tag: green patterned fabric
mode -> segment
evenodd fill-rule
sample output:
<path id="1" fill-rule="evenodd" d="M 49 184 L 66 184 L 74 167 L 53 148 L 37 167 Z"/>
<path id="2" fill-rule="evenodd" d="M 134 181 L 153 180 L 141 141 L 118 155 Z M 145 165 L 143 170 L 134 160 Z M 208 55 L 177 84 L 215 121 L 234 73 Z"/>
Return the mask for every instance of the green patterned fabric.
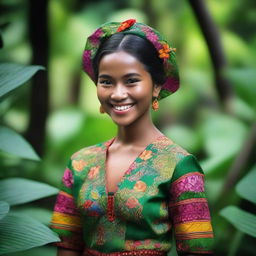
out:
<path id="1" fill-rule="evenodd" d="M 88 37 L 85 48 L 83 54 L 83 69 L 95 83 L 97 83 L 95 75 L 93 71 L 93 67 L 92 62 L 98 50 L 101 43 L 105 40 L 112 35 L 117 33 L 132 34 L 139 36 L 146 39 L 151 42 L 159 54 L 159 58 L 163 60 L 163 63 L 165 72 L 166 80 L 162 87 L 162 88 L 158 97 L 159 100 L 164 98 L 175 92 L 179 87 L 179 76 L 178 69 L 175 57 L 176 48 L 171 48 L 169 43 L 165 39 L 158 31 L 145 24 L 136 22 L 137 21 L 132 19 L 121 22 L 112 22 L 106 23 L 100 26 L 93 34 Z"/>
<path id="2" fill-rule="evenodd" d="M 173 231 L 176 241 L 177 251 L 187 253 L 211 253 L 213 246 L 213 234 L 209 210 L 204 188 L 204 174 L 195 157 L 164 136 L 160 136 L 146 147 L 133 162 L 123 176 L 115 193 L 108 193 L 106 186 L 105 164 L 108 147 L 113 143 L 114 139 L 89 147 L 83 148 L 72 156 L 64 173 L 62 181 L 62 188 L 57 198 L 51 224 L 52 229 L 60 235 L 61 241 L 55 245 L 62 247 L 82 251 L 86 248 L 105 253 L 131 251 L 146 249 L 167 252 L 172 248 L 171 238 Z"/>

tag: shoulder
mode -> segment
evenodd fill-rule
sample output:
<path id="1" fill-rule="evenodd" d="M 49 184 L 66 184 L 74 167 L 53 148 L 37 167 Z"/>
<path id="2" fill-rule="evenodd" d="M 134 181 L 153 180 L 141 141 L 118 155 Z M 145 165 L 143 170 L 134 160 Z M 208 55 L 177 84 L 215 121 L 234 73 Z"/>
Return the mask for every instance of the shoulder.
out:
<path id="1" fill-rule="evenodd" d="M 204 174 L 203 170 L 199 163 L 199 162 L 195 156 L 191 154 L 190 154 L 186 156 L 185 156 L 177 162 L 173 176 L 173 181 L 176 180 L 182 176 L 190 175 L 194 175 L 194 174 L 203 176 Z"/>
<path id="2" fill-rule="evenodd" d="M 103 150 L 104 144 L 104 142 L 100 143 L 98 143 L 94 145 L 88 146 L 80 149 L 72 154 L 70 158 L 72 160 L 78 160 L 89 157 L 93 155 L 96 155 L 99 151 Z"/>
<path id="3" fill-rule="evenodd" d="M 86 166 L 88 166 L 96 162 L 98 157 L 105 153 L 105 151 L 107 144 L 112 140 L 107 140 L 109 141 L 102 142 L 89 146 L 82 148 L 72 154 L 69 160 L 68 165 L 71 170 L 78 171 L 78 172 L 82 171 L 85 167 Z"/>
<path id="4" fill-rule="evenodd" d="M 165 137 L 161 138 L 155 145 L 156 150 L 157 148 L 157 154 L 175 163 L 177 169 L 178 168 L 182 168 L 185 166 L 189 166 L 190 169 L 200 169 L 201 172 L 201 168 L 197 159 L 194 155 L 180 145 L 176 143 L 172 140 L 165 136 Z"/>
<path id="5" fill-rule="evenodd" d="M 191 155 L 188 151 L 167 137 L 166 136 L 162 136 L 162 137 L 153 143 L 152 147 L 148 149 L 152 151 L 151 157 L 149 160 L 151 165 L 155 167 L 157 169 L 165 176 L 171 178 L 171 176 L 175 170 L 176 167 L 181 160 Z"/>
<path id="6" fill-rule="evenodd" d="M 168 165 L 173 167 L 173 175 L 172 179 L 173 181 L 178 179 L 182 176 L 185 175 L 192 175 L 196 173 L 198 174 L 196 175 L 204 175 L 204 173 L 201 167 L 197 158 L 191 153 L 167 137 L 164 137 L 164 138 L 160 140 L 158 144 L 155 145 L 158 150 L 157 154 L 159 155 L 158 159 L 162 162 L 168 163 Z"/>
<path id="7" fill-rule="evenodd" d="M 182 159 L 187 156 L 191 155 L 191 153 L 189 152 L 181 146 L 179 145 L 169 138 L 165 136 L 163 137 L 155 143 L 155 147 L 157 150 L 157 154 L 163 156 L 170 159 L 176 163 L 177 163 Z"/>

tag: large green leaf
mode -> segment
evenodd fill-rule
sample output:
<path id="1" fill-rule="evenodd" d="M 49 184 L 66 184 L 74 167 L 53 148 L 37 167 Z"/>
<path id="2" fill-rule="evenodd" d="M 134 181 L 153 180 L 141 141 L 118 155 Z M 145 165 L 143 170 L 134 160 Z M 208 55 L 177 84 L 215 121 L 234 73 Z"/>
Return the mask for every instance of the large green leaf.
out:
<path id="1" fill-rule="evenodd" d="M 236 187 L 236 192 L 242 197 L 254 203 L 256 203 L 256 164 L 249 173 L 241 180 L 239 182 Z"/>
<path id="2" fill-rule="evenodd" d="M 213 156 L 227 154 L 227 152 L 236 154 L 240 149 L 243 143 L 248 131 L 247 127 L 240 121 L 230 116 L 224 114 L 208 112 L 206 117 L 203 121 L 202 126 L 202 133 L 204 141 L 207 154 L 212 157 Z"/>
<path id="3" fill-rule="evenodd" d="M 26 82 L 27 81 L 39 70 L 43 70 L 45 68 L 41 66 L 27 66 L 18 64 L 6 63 L 1 63 L 0 66 L 0 98 L 2 97 L 11 91 L 15 89 Z"/>
<path id="4" fill-rule="evenodd" d="M 2 36 L 2 33 L 0 29 L 0 48 L 3 48 L 4 44 Z"/>
<path id="5" fill-rule="evenodd" d="M 0 200 L 8 202 L 11 205 L 17 205 L 29 202 L 49 196 L 50 196 L 54 195 L 58 193 L 58 189 L 55 188 L 47 184 L 42 183 L 22 178 L 9 178 L 0 181 Z"/>
<path id="6" fill-rule="evenodd" d="M 50 210 L 33 206 L 23 205 L 25 206 L 19 206 L 18 209 L 12 209 L 11 213 L 14 213 L 18 215 L 22 215 L 29 216 L 36 220 L 37 220 L 41 223 L 46 224 L 44 225 L 49 225 L 53 212 L 54 211 Z"/>
<path id="7" fill-rule="evenodd" d="M 60 143 L 71 138 L 77 134 L 81 129 L 85 119 L 85 114 L 81 111 L 77 109 L 73 108 L 68 108 L 60 110 L 54 112 L 49 116 L 48 123 L 49 135 L 53 143 Z M 66 125 L 68 121 L 69 125 Z"/>
<path id="8" fill-rule="evenodd" d="M 9 204 L 8 203 L 4 201 L 0 201 L 0 221 L 9 211 Z"/>
<path id="9" fill-rule="evenodd" d="M 0 126 L 0 150 L 4 151 L 11 154 L 24 158 L 34 160 L 40 160 L 39 156 L 36 153 L 30 144 L 20 135 L 14 131 L 6 127 L 2 126 Z"/>
<path id="10" fill-rule="evenodd" d="M 256 69 L 254 68 L 244 68 L 242 69 L 229 69 L 225 71 L 226 76 L 233 82 L 234 87 L 236 90 L 239 96 L 243 99 L 250 105 L 256 107 L 256 100 L 255 102 L 256 94 L 256 89 L 255 85 L 256 81 Z"/>
<path id="11" fill-rule="evenodd" d="M 29 249 L 25 251 L 16 252 L 8 254 L 8 256 L 56 256 L 57 254 L 57 250 L 56 246 L 47 246 L 45 245 L 43 246 Z"/>
<path id="12" fill-rule="evenodd" d="M 254 215 L 238 208 L 239 207 L 233 206 L 228 206 L 226 207 L 220 211 L 220 215 L 227 219 L 230 223 L 231 223 L 239 230 L 245 233 L 254 237 L 256 237 L 256 215 Z"/>
<path id="13" fill-rule="evenodd" d="M 189 128 L 183 125 L 173 125 L 164 130 L 164 134 L 171 138 L 178 144 L 185 148 L 189 151 L 191 152 L 195 152 L 199 147 L 199 135 L 196 131 Z"/>
<path id="14" fill-rule="evenodd" d="M 222 177 L 223 179 L 223 174 L 226 174 L 235 155 L 233 152 L 228 152 L 223 152 L 223 154 L 219 155 L 214 155 L 204 159 L 200 161 L 200 163 L 205 173 L 209 178 L 210 176 L 216 178 Z"/>
<path id="15" fill-rule="evenodd" d="M 21 216 L 14 214 L 9 214 L 0 221 L 0 254 L 10 253 L 12 252 L 26 250 L 35 247 L 44 245 L 53 242 L 60 241 L 57 235 L 51 230 L 46 226 L 37 221 L 30 217 L 26 216 Z"/>

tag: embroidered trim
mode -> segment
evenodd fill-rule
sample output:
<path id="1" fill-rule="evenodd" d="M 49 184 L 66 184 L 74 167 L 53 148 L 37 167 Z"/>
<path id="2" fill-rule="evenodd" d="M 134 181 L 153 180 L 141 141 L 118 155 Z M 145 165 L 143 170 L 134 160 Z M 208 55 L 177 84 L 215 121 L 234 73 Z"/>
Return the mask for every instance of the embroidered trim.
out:
<path id="1" fill-rule="evenodd" d="M 198 233 L 202 234 L 204 233 L 208 234 L 213 232 L 211 224 L 209 221 L 194 221 L 192 222 L 183 223 L 176 225 L 175 224 L 175 229 L 176 235 L 180 235 L 185 237 L 189 236 L 193 236 L 193 234 L 198 234 Z"/>
<path id="2" fill-rule="evenodd" d="M 76 206 L 74 202 L 74 198 L 70 195 L 65 192 L 61 191 L 60 191 L 57 197 L 56 202 L 54 209 L 55 212 L 74 215 L 79 215 L 78 211 L 77 210 Z"/>
<path id="3" fill-rule="evenodd" d="M 214 237 L 212 232 L 195 232 L 193 233 L 184 235 L 182 234 L 176 234 L 176 238 L 178 239 L 185 240 L 197 239 L 202 238 L 212 238 Z"/>
<path id="4" fill-rule="evenodd" d="M 192 172 L 188 173 L 180 177 L 172 183 L 173 185 L 179 182 L 187 177 L 196 175 L 204 177 L 204 174 L 203 174 L 199 172 Z"/>
<path id="5" fill-rule="evenodd" d="M 114 207 L 114 194 L 110 194 L 109 192 L 107 199 L 107 216 L 109 221 L 111 222 L 115 220 Z"/>
<path id="6" fill-rule="evenodd" d="M 73 215 L 57 212 L 54 211 L 51 222 L 54 225 L 67 226 L 71 228 L 72 227 L 74 227 L 81 228 L 82 224 L 81 222 L 81 218 L 78 216 L 71 216 Z"/>
<path id="7" fill-rule="evenodd" d="M 134 251 L 115 252 L 111 253 L 105 253 L 99 252 L 95 250 L 89 249 L 85 249 L 83 255 L 84 256 L 167 256 L 167 252 L 154 250 L 146 250 L 146 249 Z"/>
<path id="8" fill-rule="evenodd" d="M 193 198 L 189 199 L 186 199 L 179 202 L 171 203 L 170 202 L 169 206 L 172 207 L 180 205 L 194 203 L 198 203 L 202 202 L 202 203 L 206 202 L 207 204 L 207 199 L 205 198 Z"/>
<path id="9" fill-rule="evenodd" d="M 176 207 L 173 207 L 171 212 L 174 224 L 182 223 L 192 221 L 197 221 L 210 220 L 210 215 L 208 206 L 207 202 L 197 202 L 193 203 L 180 205 Z"/>

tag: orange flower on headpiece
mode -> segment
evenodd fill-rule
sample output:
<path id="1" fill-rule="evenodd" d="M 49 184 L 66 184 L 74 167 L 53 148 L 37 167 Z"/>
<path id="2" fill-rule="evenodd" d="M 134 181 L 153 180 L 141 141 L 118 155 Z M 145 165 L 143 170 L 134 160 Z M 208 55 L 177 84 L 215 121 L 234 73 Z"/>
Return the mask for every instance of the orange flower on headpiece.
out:
<path id="1" fill-rule="evenodd" d="M 136 19 L 129 19 L 125 21 L 121 23 L 122 24 L 118 27 L 117 32 L 121 32 L 121 31 L 125 30 L 130 27 L 135 23 L 136 23 Z"/>
<path id="2" fill-rule="evenodd" d="M 175 53 L 176 49 L 177 48 L 169 48 L 168 44 L 163 44 L 163 48 L 159 50 L 159 57 L 162 58 L 167 58 L 165 59 L 169 58 L 169 53 L 172 51 L 174 51 Z"/>

